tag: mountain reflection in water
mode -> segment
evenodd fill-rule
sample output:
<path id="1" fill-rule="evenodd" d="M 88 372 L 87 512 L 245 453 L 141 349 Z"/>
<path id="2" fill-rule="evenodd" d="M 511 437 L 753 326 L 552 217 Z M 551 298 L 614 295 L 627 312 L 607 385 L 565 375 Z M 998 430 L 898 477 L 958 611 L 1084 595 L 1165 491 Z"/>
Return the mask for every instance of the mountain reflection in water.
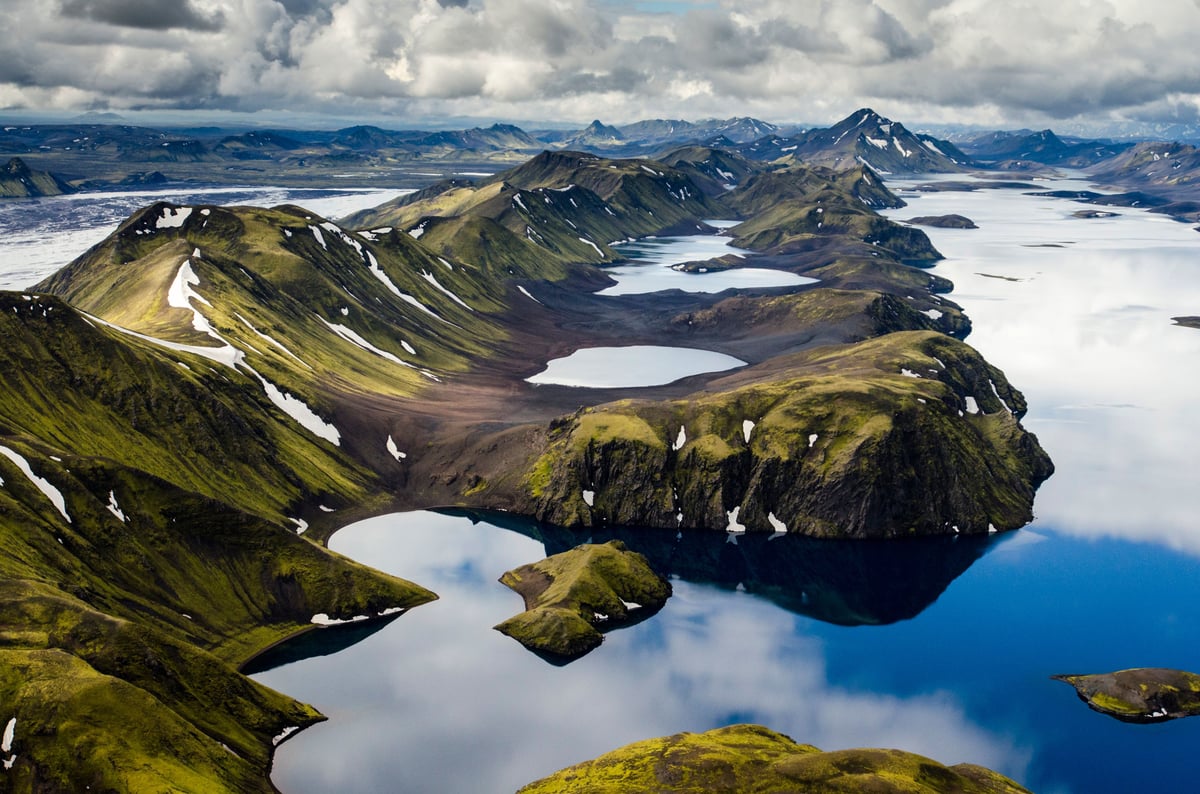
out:
<path id="1" fill-rule="evenodd" d="M 981 536 L 960 536 L 889 541 L 825 540 L 792 535 L 746 534 L 736 536 L 714 531 L 678 531 L 633 527 L 607 527 L 576 530 L 539 523 L 503 513 L 450 509 L 442 512 L 509 529 L 543 543 L 548 557 L 587 542 L 603 543 L 616 538 L 645 556 L 660 575 L 750 592 L 792 612 L 841 626 L 883 625 L 914 618 L 941 595 L 950 583 L 986 552 L 995 539 Z"/>

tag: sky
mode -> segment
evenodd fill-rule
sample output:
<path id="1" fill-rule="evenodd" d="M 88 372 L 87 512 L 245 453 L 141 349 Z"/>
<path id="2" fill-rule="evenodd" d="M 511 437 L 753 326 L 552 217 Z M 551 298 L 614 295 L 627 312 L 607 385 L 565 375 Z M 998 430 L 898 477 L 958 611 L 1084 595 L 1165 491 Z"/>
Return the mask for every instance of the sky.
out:
<path id="1" fill-rule="evenodd" d="M 1011 127 L 1118 121 L 1193 123 L 1200 117 L 1200 0 L 729 0 L 658 2 L 631 0 L 0 0 L 0 115 L 109 111 L 136 118 L 154 112 L 196 119 L 381 121 L 429 124 L 452 119 L 626 123 L 645 118 L 693 119 L 749 115 L 779 123 L 827 123 L 866 105 L 903 122 Z"/>

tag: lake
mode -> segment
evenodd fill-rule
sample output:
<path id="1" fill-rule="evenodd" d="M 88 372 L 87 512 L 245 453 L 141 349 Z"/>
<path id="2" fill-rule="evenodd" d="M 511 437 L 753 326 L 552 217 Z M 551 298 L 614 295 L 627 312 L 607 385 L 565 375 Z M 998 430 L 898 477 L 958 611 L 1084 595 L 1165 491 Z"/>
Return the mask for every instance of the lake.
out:
<path id="1" fill-rule="evenodd" d="M 512 791 L 525 782 L 637 739 L 746 721 L 759 722 L 825 749 L 879 745 L 913 750 L 950 764 L 968 761 L 996 768 L 1039 793 L 1192 790 L 1200 719 L 1132 726 L 1093 712 L 1051 674 L 1109 671 L 1134 666 L 1200 667 L 1200 491 L 1193 486 L 1192 450 L 1200 430 L 1191 400 L 1200 353 L 1200 331 L 1171 325 L 1170 316 L 1200 313 L 1200 235 L 1182 223 L 1131 209 L 1110 220 L 1071 217 L 1082 205 L 1002 189 L 969 193 L 903 194 L 911 206 L 887 213 L 896 219 L 957 212 L 975 219 L 979 230 L 927 229 L 946 259 L 933 270 L 957 283 L 953 295 L 975 322 L 969 341 L 1026 393 L 1031 407 L 1027 419 L 1059 469 L 1038 495 L 1036 521 L 1028 528 L 994 537 L 882 543 L 821 542 L 802 538 L 649 531 L 574 533 L 494 515 L 419 513 L 378 517 L 340 530 L 330 544 L 342 553 L 429 586 L 443 597 L 383 626 L 351 647 L 298 661 L 277 656 L 257 679 L 316 705 L 331 718 L 280 745 L 272 778 L 283 791 Z M 503 571 L 580 543 L 617 534 L 672 578 L 675 594 L 653 619 L 608 634 L 602 647 L 566 667 L 551 666 L 490 627 L 521 610 L 521 598 L 495 582 Z M 326 653 L 355 639 L 325 630 L 297 654 Z"/>
<path id="2" fill-rule="evenodd" d="M 673 269 L 674 265 L 732 255 L 751 261 L 755 253 L 732 246 L 730 237 L 714 235 L 688 235 L 684 236 L 651 237 L 612 246 L 619 253 L 628 258 L 627 262 L 604 268 L 618 283 L 599 291 L 600 295 L 629 295 L 676 289 L 686 292 L 715 293 L 730 289 L 746 289 L 793 286 L 814 283 L 815 279 L 780 270 L 747 266 L 711 272 L 686 272 Z M 707 224 L 719 229 L 727 229 L 737 225 L 737 221 L 707 220 Z"/>
<path id="3" fill-rule="evenodd" d="M 578 350 L 567 356 L 549 361 L 545 370 L 526 379 L 529 383 L 598 388 L 635 387 L 660 385 L 693 375 L 727 370 L 745 366 L 747 362 L 725 354 L 700 349 L 644 345 L 588 348 Z"/>

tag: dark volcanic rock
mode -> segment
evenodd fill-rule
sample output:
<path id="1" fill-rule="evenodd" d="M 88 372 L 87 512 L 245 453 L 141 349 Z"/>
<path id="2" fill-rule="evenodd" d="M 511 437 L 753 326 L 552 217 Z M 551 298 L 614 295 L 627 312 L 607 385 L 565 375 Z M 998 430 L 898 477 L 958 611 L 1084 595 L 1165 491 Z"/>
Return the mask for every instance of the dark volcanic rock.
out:
<path id="1" fill-rule="evenodd" d="M 1200 316 L 1178 316 L 1171 319 L 1178 325 L 1187 327 L 1200 329 Z"/>
<path id="2" fill-rule="evenodd" d="M 1200 714 L 1200 675 L 1183 671 L 1161 668 L 1136 668 L 1104 674 L 1082 675 L 1056 675 L 1051 678 L 1071 684 L 1081 699 L 1093 709 L 1125 722 L 1142 723 L 1158 722 Z"/>

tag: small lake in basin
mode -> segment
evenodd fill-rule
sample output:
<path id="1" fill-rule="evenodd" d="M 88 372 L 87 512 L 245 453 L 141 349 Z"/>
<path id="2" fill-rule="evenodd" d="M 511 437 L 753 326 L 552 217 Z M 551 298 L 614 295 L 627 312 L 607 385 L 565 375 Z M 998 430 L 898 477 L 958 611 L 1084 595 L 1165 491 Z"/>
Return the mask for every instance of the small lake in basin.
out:
<path id="1" fill-rule="evenodd" d="M 597 388 L 639 387 L 666 384 L 691 375 L 728 370 L 747 365 L 745 361 L 720 353 L 698 349 L 643 345 L 636 346 L 584 348 L 562 358 L 551 360 L 544 371 L 525 379 L 531 383 Z"/>
<path id="2" fill-rule="evenodd" d="M 643 623 L 608 634 L 602 647 L 567 667 L 553 667 L 490 627 L 521 610 L 521 598 L 495 582 L 503 571 L 588 540 L 604 541 L 614 532 L 572 533 L 492 515 L 398 514 L 354 524 L 333 536 L 333 549 L 435 589 L 443 598 L 384 625 L 361 642 L 333 653 L 357 637 L 324 629 L 313 638 L 329 645 L 301 648 L 255 678 L 319 707 L 331 720 L 295 735 L 278 749 L 272 780 L 287 794 L 330 791 L 509 792 L 540 776 L 638 739 L 747 721 L 759 722 L 825 749 L 871 746 L 906 748 L 950 764 L 967 761 L 991 766 L 1042 794 L 1194 790 L 1200 718 L 1155 725 L 1129 725 L 1090 711 L 1053 673 L 1105 672 L 1139 665 L 1200 669 L 1200 494 L 1195 485 L 1194 449 L 1200 426 L 1194 395 L 1200 359 L 1200 331 L 1171 325 L 1171 316 L 1200 314 L 1200 236 L 1186 225 L 1134 209 L 1105 220 L 1072 218 L 1083 205 L 1004 189 L 969 193 L 903 194 L 911 206 L 887 213 L 896 219 L 956 212 L 975 219 L 979 230 L 926 229 L 946 260 L 933 269 L 957 284 L 951 295 L 975 322 L 970 341 L 1025 393 L 1031 408 L 1023 423 L 1037 434 L 1059 468 L 1039 494 L 1034 525 L 1002 536 L 912 543 L 824 543 L 801 538 L 625 530 L 617 534 L 673 579 L 674 594 L 662 611 Z M 1082 183 L 1059 180 L 1044 189 L 1076 189 Z"/>
<path id="3" fill-rule="evenodd" d="M 749 259 L 754 253 L 731 246 L 731 238 L 715 235 L 689 235 L 672 237 L 652 237 L 613 246 L 614 250 L 629 258 L 628 262 L 604 268 L 619 283 L 599 291 L 600 295 L 629 295 L 676 289 L 686 292 L 715 293 L 734 288 L 759 288 L 795 286 L 812 283 L 817 280 L 776 269 L 747 267 L 704 273 L 694 273 L 675 270 L 672 266 L 691 261 L 701 261 L 732 254 Z M 738 221 L 708 220 L 706 224 L 722 230 L 737 225 Z"/>

